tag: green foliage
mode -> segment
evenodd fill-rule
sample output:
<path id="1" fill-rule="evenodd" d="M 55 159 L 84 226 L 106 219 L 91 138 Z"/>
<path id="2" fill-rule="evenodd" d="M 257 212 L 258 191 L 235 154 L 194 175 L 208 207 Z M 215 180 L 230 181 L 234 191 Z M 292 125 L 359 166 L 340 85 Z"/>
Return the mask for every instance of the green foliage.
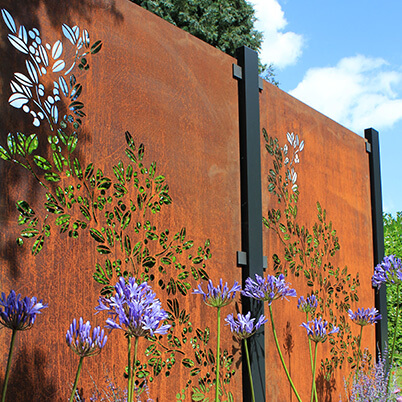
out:
<path id="1" fill-rule="evenodd" d="M 186 31 L 213 46 L 232 56 L 235 56 L 236 50 L 240 47 L 244 45 L 256 51 L 260 51 L 263 37 L 261 32 L 257 31 L 254 27 L 255 18 L 253 6 L 244 0 L 224 0 L 218 1 L 206 0 L 131 0 L 131 1 L 152 12 L 176 26 Z M 272 65 L 267 66 L 260 63 L 260 72 L 264 72 L 263 77 L 268 81 L 276 84 L 274 70 Z"/>
<path id="2" fill-rule="evenodd" d="M 384 214 L 383 218 L 384 224 L 384 237 L 385 255 L 395 255 L 399 258 L 402 258 L 402 212 L 397 212 L 396 217 L 394 217 L 390 214 Z M 396 287 L 387 285 L 387 300 L 388 322 L 388 335 L 390 340 L 393 338 L 395 329 L 397 300 L 396 293 Z M 402 365 L 402 326 L 399 325 L 397 334 L 394 357 L 397 365 Z"/>

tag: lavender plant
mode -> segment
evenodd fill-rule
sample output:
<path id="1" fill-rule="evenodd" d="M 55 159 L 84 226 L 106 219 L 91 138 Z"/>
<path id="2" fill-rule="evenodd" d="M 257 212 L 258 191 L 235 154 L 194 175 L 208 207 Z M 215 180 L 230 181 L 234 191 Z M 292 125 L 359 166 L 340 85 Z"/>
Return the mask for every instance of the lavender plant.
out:
<path id="1" fill-rule="evenodd" d="M 266 278 L 262 277 L 255 273 L 255 281 L 248 277 L 245 282 L 245 287 L 242 293 L 245 296 L 261 301 L 268 302 L 271 322 L 271 326 L 276 346 L 281 362 L 293 391 L 299 402 L 301 402 L 301 399 L 295 387 L 285 363 L 279 344 L 275 328 L 272 310 L 272 303 L 274 300 L 287 298 L 287 296 L 296 297 L 296 291 L 290 287 L 290 284 L 285 282 L 285 277 L 282 273 L 277 277 L 270 275 Z"/>
<path id="2" fill-rule="evenodd" d="M 66 343 L 80 358 L 72 391 L 69 401 L 73 402 L 77 387 L 79 378 L 81 371 L 84 357 L 94 356 L 99 354 L 107 342 L 107 337 L 104 333 L 104 330 L 99 326 L 95 327 L 91 336 L 91 325 L 89 321 L 84 324 L 82 317 L 79 319 L 78 326 L 75 317 L 66 334 Z"/>
<path id="3" fill-rule="evenodd" d="M 168 313 L 162 309 L 160 300 L 156 298 L 156 294 L 152 290 L 152 289 L 146 282 L 138 283 L 134 277 L 129 278 L 127 283 L 122 276 L 114 287 L 116 293 L 108 299 L 103 297 L 99 297 L 99 304 L 96 308 L 97 311 L 107 311 L 110 316 L 106 321 L 106 328 L 123 330 L 128 340 L 128 402 L 133 402 L 135 387 L 135 371 L 137 358 L 139 338 L 158 334 L 165 335 L 170 327 L 169 323 L 158 326 L 169 317 Z M 133 362 L 131 359 L 132 338 L 134 338 L 134 357 Z"/>
<path id="4" fill-rule="evenodd" d="M 12 330 L 9 352 L 3 389 L 2 396 L 2 402 L 5 401 L 13 352 L 14 344 L 17 332 L 28 330 L 32 327 L 36 319 L 36 315 L 40 313 L 42 309 L 47 307 L 47 304 L 43 304 L 41 299 L 38 303 L 36 296 L 31 298 L 25 297 L 21 300 L 21 294 L 16 295 L 15 291 L 11 290 L 9 295 L 7 298 L 4 292 L 1 293 L 0 302 L 0 324 L 3 326 Z"/>
<path id="5" fill-rule="evenodd" d="M 209 280 L 207 287 L 207 292 L 202 291 L 202 284 L 198 285 L 198 289 L 194 289 L 193 294 L 200 294 L 203 296 L 203 300 L 206 305 L 217 308 L 217 341 L 216 364 L 216 375 L 215 398 L 215 402 L 219 402 L 220 386 L 219 388 L 220 380 L 219 376 L 220 370 L 220 342 L 221 330 L 220 326 L 221 322 L 220 315 L 222 307 L 226 306 L 232 302 L 237 292 L 241 290 L 241 287 L 236 280 L 233 286 L 230 290 L 226 281 L 224 286 L 221 278 L 219 284 L 220 285 L 214 288 L 212 280 Z"/>
<path id="6" fill-rule="evenodd" d="M 389 389 L 388 384 L 391 377 L 391 372 L 386 370 L 387 352 L 386 350 L 382 356 L 379 351 L 378 360 L 372 367 L 369 363 L 368 355 L 364 352 L 361 363 L 361 368 L 353 378 L 351 386 L 345 381 L 345 391 L 348 396 L 348 402 L 402 402 L 402 397 L 398 388 Z"/>
<path id="7" fill-rule="evenodd" d="M 247 364 L 251 389 L 252 397 L 253 402 L 255 402 L 255 398 L 251 368 L 248 348 L 247 341 L 248 338 L 255 334 L 258 329 L 268 321 L 263 315 L 259 317 L 258 321 L 254 325 L 255 318 L 251 318 L 251 312 L 248 312 L 245 316 L 239 313 L 237 316 L 237 319 L 233 317 L 233 314 L 229 314 L 225 319 L 230 327 L 231 331 L 234 335 L 239 341 L 244 341 L 244 345 L 246 354 Z"/>
<path id="8" fill-rule="evenodd" d="M 322 318 L 315 319 L 306 323 L 302 323 L 302 325 L 307 331 L 307 335 L 310 340 L 315 343 L 314 354 L 314 358 L 312 372 L 312 381 L 311 402 L 312 402 L 314 397 L 315 397 L 316 402 L 318 401 L 316 390 L 316 380 L 315 382 L 316 369 L 317 349 L 318 343 L 324 343 L 327 339 L 328 335 L 333 334 L 339 332 L 339 328 L 334 326 L 332 328 L 329 332 L 327 332 L 328 322 L 323 320 Z"/>

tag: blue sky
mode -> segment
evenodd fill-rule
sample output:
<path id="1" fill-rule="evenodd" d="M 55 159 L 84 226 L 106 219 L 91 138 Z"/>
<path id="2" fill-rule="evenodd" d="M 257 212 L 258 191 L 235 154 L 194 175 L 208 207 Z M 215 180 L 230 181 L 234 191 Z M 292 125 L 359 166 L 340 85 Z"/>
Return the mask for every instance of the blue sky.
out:
<path id="1" fill-rule="evenodd" d="M 261 56 L 263 63 L 273 63 L 276 68 L 276 77 L 282 89 L 358 134 L 362 135 L 365 128 L 373 127 L 380 132 L 381 168 L 384 212 L 395 213 L 402 210 L 401 150 L 402 146 L 402 26 L 400 22 L 402 14 L 402 0 L 385 0 L 380 3 L 373 0 L 325 0 L 252 0 L 256 10 L 257 21 L 256 26 L 265 36 Z"/>

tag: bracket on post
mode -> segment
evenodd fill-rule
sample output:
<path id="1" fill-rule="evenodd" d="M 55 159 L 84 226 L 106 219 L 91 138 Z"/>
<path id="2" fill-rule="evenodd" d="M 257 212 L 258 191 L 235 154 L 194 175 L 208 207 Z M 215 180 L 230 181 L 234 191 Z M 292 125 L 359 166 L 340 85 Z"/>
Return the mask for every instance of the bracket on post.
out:
<path id="1" fill-rule="evenodd" d="M 240 266 L 247 266 L 247 253 L 243 251 L 237 251 L 237 265 Z M 263 268 L 264 270 L 267 269 L 268 265 L 268 260 L 267 256 L 263 256 Z"/>
<path id="2" fill-rule="evenodd" d="M 233 63 L 233 78 L 240 80 L 242 80 L 243 76 L 243 74 L 242 67 L 238 65 Z M 260 93 L 263 89 L 263 81 L 262 77 L 259 76 L 258 79 L 258 86 Z"/>

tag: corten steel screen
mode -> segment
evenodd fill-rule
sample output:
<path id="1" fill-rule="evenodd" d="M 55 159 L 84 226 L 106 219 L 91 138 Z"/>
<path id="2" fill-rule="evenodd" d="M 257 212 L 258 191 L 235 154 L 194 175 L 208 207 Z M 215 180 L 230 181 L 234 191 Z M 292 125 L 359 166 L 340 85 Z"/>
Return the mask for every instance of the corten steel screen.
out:
<path id="1" fill-rule="evenodd" d="M 216 310 L 205 306 L 200 295 L 190 294 L 202 282 L 206 290 L 205 272 L 216 283 L 220 277 L 232 284 L 236 280 L 241 281 L 241 271 L 236 266 L 236 251 L 240 249 L 240 203 L 237 81 L 232 78 L 232 65 L 235 60 L 128 1 L 112 2 L 26 2 L 22 8 L 18 3 L 2 1 L 0 6 L 7 9 L 18 27 L 37 28 L 44 44 L 50 42 L 48 73 L 40 77 L 48 91 L 53 88 L 53 79 L 63 74 L 51 72 L 53 44 L 62 38 L 65 61 L 70 60 L 72 43 L 63 35 L 62 24 L 88 30 L 92 44 L 101 39 L 103 45 L 99 53 L 86 56 L 89 70 L 72 69 L 83 91 L 76 100 L 85 104 L 76 151 L 85 178 L 87 166 L 93 162 L 97 196 L 111 196 L 112 200 L 89 221 L 80 211 L 78 197 L 90 183 L 59 172 L 61 182 L 45 182 L 49 190 L 44 189 L 26 169 L 1 160 L 1 290 L 8 293 L 11 288 L 23 294 L 41 298 L 50 305 L 39 317 L 31 330 L 18 334 L 8 392 L 9 400 L 53 401 L 66 399 L 74 379 L 79 358 L 65 345 L 65 334 L 72 319 L 82 317 L 95 325 L 104 325 L 107 315 L 103 313 L 94 316 L 99 294 L 103 286 L 92 279 L 98 263 L 105 272 L 109 263 L 113 274 L 111 285 L 116 282 L 116 269 L 146 273 L 164 308 L 175 316 L 175 328 L 169 341 L 165 335 L 155 347 L 161 354 L 143 353 L 152 343 L 141 339 L 139 345 L 143 373 L 148 375 L 149 394 L 154 400 L 171 401 L 185 393 L 189 399 L 192 386 L 198 386 L 198 378 L 205 378 L 205 385 L 213 379 L 214 356 L 210 353 L 216 346 Z M 24 54 L 13 47 L 6 36 L 12 32 L 1 20 L 1 144 L 7 149 L 7 134 L 20 131 L 28 135 L 36 132 L 40 146 L 34 151 L 54 164 L 47 137 L 57 135 L 44 118 L 38 128 L 32 125 L 34 116 L 10 105 L 10 84 L 15 72 L 27 74 Z M 122 387 L 126 382 L 122 377 L 127 361 L 127 342 L 122 330 L 113 330 L 101 356 L 85 358 L 79 388 L 84 387 L 85 398 L 89 399 L 93 376 L 98 387 L 107 387 L 103 377 L 108 373 Z M 24 239 L 24 244 L 20 249 L 15 242 L 20 230 L 27 227 L 17 225 L 18 213 L 14 204 L 19 200 L 26 200 L 39 219 L 39 236 Z M 46 193 L 52 193 L 59 205 L 56 188 L 64 188 L 73 185 L 77 204 L 59 214 L 49 213 L 45 207 Z M 222 369 L 227 374 L 239 366 L 240 352 L 232 349 L 231 335 L 227 326 L 223 331 L 222 347 L 233 362 L 230 370 Z M 1 340 L 0 377 L 4 376 L 11 330 L 0 331 Z M 34 257 L 31 248 L 40 235 L 46 213 L 51 235 L 44 238 L 43 249 Z M 106 210 L 114 214 L 115 228 L 122 240 L 114 236 L 113 246 L 108 238 Z M 230 389 L 237 401 L 241 399 L 241 372 L 231 380 Z M 71 213 L 70 226 L 62 235 L 55 219 Z M 125 131 L 130 132 L 137 148 L 128 151 L 136 164 L 126 154 Z M 59 116 L 73 111 L 66 111 L 73 99 L 61 96 Z M 140 209 L 138 197 L 148 194 L 144 204 L 153 196 L 152 206 Z M 77 219 L 89 226 L 77 229 L 79 237 L 75 238 L 73 225 Z M 107 180 L 97 175 L 97 168 L 112 182 L 108 189 Z M 222 314 L 236 311 L 234 304 Z M 35 173 L 45 174 L 33 163 Z M 166 201 L 167 184 L 171 204 Z M 130 260 L 126 263 L 127 247 L 130 251 Z M 70 122 L 64 132 L 71 132 Z M 128 173 L 130 163 L 133 167 L 132 173 Z M 70 73 L 65 77 L 68 86 Z M 153 182 L 147 187 L 147 179 Z"/>
<path id="2" fill-rule="evenodd" d="M 374 294 L 371 284 L 373 265 L 372 232 L 370 194 L 369 159 L 364 139 L 269 84 L 265 84 L 260 97 L 261 127 L 267 130 L 268 142 L 263 137 L 261 142 L 263 211 L 263 216 L 268 219 L 270 209 L 282 212 L 276 226 L 264 227 L 264 253 L 268 258 L 268 273 L 288 271 L 287 279 L 297 291 L 299 297 L 273 301 L 272 308 L 279 340 L 288 367 L 300 396 L 304 400 L 309 397 L 311 388 L 311 372 L 306 330 L 299 325 L 307 320 L 305 313 L 297 310 L 297 298 L 309 295 L 323 284 L 326 298 L 322 313 L 326 320 L 331 321 L 331 310 L 339 325 L 344 325 L 343 315 L 352 332 L 344 331 L 341 337 L 335 336 L 336 344 L 332 344 L 329 339 L 323 344 L 318 345 L 317 368 L 317 383 L 318 399 L 323 401 L 338 400 L 340 395 L 344 393 L 344 379 L 348 378 L 351 366 L 347 361 L 347 357 L 353 357 L 353 348 L 342 349 L 340 341 L 352 341 L 361 328 L 351 322 L 347 314 L 348 304 L 353 311 L 362 306 L 374 306 Z M 271 331 L 266 328 L 266 392 L 268 401 L 296 400 L 287 381 L 274 345 L 274 340 Z M 324 380 L 324 373 L 331 373 L 320 368 L 321 361 L 329 363 L 334 356 L 341 357 L 342 351 L 345 357 L 341 369 L 336 369 L 329 381 Z M 372 354 L 375 350 L 375 335 L 374 326 L 369 326 L 363 331 L 362 350 L 368 348 Z M 269 137 L 281 147 L 282 164 L 277 173 L 274 163 L 275 158 L 267 150 L 271 144 Z M 288 201 L 282 196 L 280 204 L 276 195 L 285 189 L 280 184 L 279 175 L 283 183 L 288 179 Z M 309 247 L 307 236 L 303 237 L 303 229 L 311 236 Z M 280 262 L 272 258 L 277 254 Z M 290 199 L 298 194 L 297 201 Z M 284 215 L 288 209 L 289 219 Z M 332 300 L 328 302 L 329 293 Z"/>
<path id="3" fill-rule="evenodd" d="M 8 400 L 58 401 L 68 396 L 79 358 L 65 345 L 65 334 L 72 319 L 82 317 L 95 325 L 104 325 L 106 314 L 93 315 L 100 292 L 116 282 L 118 273 L 133 272 L 150 281 L 165 310 L 171 312 L 175 326 L 171 333 L 154 343 L 141 339 L 138 371 L 146 379 L 151 399 L 168 402 L 184 395 L 190 401 L 193 387 L 199 387 L 200 378 L 208 389 L 215 376 L 216 310 L 205 306 L 200 295 L 191 295 L 193 288 L 210 277 L 215 283 L 221 278 L 230 284 L 241 279 L 241 268 L 236 266 L 236 252 L 241 250 L 240 158 L 239 142 L 238 83 L 232 76 L 232 58 L 127 1 L 29 2 L 23 6 L 4 0 L 0 2 L 15 22 L 0 20 L 0 117 L 0 146 L 16 160 L 29 160 L 32 171 L 9 161 L 1 160 L 1 292 L 13 289 L 25 296 L 37 296 L 50 305 L 37 319 L 32 329 L 17 336 L 8 392 Z M 330 262 L 341 270 L 347 265 L 352 277 L 360 271 L 359 303 L 367 307 L 374 305 L 371 287 L 372 247 L 368 162 L 364 140 L 273 87 L 266 84 L 260 96 L 261 126 L 284 147 L 291 131 L 305 144 L 296 167 L 299 195 L 297 221 L 311 230 L 317 220 L 316 201 L 320 202 L 339 239 L 340 248 Z M 308 393 L 310 379 L 305 330 L 299 327 L 304 315 L 295 310 L 296 300 L 274 302 L 273 307 L 281 346 L 287 343 L 285 358 L 304 399 Z M 87 399 L 93 386 L 106 387 L 105 374 L 124 388 L 122 374 L 127 363 L 127 342 L 121 330 L 113 330 L 101 355 L 85 359 L 79 385 Z M 241 352 L 222 321 L 222 377 L 235 400 L 242 400 Z M 267 324 L 266 329 L 266 400 L 292 400 Z M 267 178 L 273 162 L 261 136 L 263 216 L 277 206 Z M 268 273 L 275 273 L 271 255 L 276 253 L 283 262 L 284 249 L 272 229 L 264 228 L 264 255 L 268 256 Z M 319 395 L 332 395 L 335 400 L 343 388 L 343 376 L 348 374 L 348 364 L 330 381 L 331 389 L 319 384 Z M 29 73 L 29 45 L 36 40 L 35 49 L 46 49 L 47 65 L 42 50 L 36 62 L 46 70 L 38 74 L 38 82 Z M 0 330 L 0 378 L 4 378 L 11 330 Z M 310 291 L 303 271 L 298 278 L 288 277 L 299 293 Z M 363 345 L 374 351 L 374 333 L 371 328 L 364 332 Z M 89 43 L 85 62 L 74 57 L 86 50 L 77 46 L 78 36 Z M 222 317 L 241 308 L 238 302 L 222 309 Z M 30 90 L 23 92 L 24 79 L 14 73 L 23 73 L 31 82 Z M 329 340 L 320 349 L 319 360 L 329 354 Z M 46 109 L 43 102 L 49 94 L 53 100 Z M 58 127 L 68 136 L 64 145 Z M 22 230 L 23 246 L 16 246 Z M 21 139 L 24 151 L 16 149 Z M 75 59 L 76 65 L 65 75 Z M 77 142 L 71 136 L 77 131 Z"/>

